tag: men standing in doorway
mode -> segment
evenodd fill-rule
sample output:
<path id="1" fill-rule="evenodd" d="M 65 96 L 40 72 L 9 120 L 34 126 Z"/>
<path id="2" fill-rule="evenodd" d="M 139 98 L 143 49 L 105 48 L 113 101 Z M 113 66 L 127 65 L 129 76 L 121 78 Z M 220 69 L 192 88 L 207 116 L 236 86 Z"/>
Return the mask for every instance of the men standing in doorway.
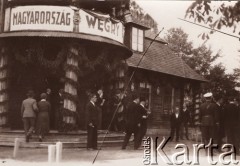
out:
<path id="1" fill-rule="evenodd" d="M 132 134 L 134 134 L 134 148 L 135 150 L 138 149 L 138 140 L 139 142 L 138 134 L 140 126 L 141 119 L 140 107 L 139 103 L 140 99 L 139 96 L 135 95 L 137 96 L 133 96 L 133 102 L 130 103 L 126 112 L 126 133 L 122 147 L 122 149 L 126 149 L 126 147 Z"/>
<path id="2" fill-rule="evenodd" d="M 98 119 L 98 109 L 96 105 L 97 98 L 96 94 L 90 94 L 90 100 L 87 105 L 86 108 L 86 113 L 87 131 L 87 149 L 90 150 L 96 150 L 97 148 L 97 137 Z"/>

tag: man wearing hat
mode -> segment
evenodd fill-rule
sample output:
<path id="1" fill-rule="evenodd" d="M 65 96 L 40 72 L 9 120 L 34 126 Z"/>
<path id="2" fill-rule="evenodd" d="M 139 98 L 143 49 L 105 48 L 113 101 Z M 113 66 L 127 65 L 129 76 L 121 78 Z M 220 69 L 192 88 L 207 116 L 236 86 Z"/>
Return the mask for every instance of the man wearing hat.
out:
<path id="1" fill-rule="evenodd" d="M 203 141 L 206 146 L 209 142 L 212 137 L 213 139 L 214 133 L 214 129 L 217 124 L 218 126 L 218 119 L 217 112 L 218 108 L 216 104 L 212 102 L 212 93 L 205 93 L 203 97 L 205 98 L 206 102 L 202 104 L 201 103 L 199 117 L 201 130 L 202 134 Z"/>

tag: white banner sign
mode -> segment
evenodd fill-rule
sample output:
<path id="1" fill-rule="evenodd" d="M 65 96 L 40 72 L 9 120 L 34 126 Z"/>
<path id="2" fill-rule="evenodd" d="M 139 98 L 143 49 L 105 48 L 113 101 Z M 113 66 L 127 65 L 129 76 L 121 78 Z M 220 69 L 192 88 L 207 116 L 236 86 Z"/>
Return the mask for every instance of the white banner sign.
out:
<path id="1" fill-rule="evenodd" d="M 73 16 L 74 12 L 70 7 L 52 6 L 19 6 L 21 7 L 16 7 L 11 9 L 10 31 L 34 30 L 45 30 L 62 31 L 66 31 L 70 32 L 73 31 Z"/>
<path id="2" fill-rule="evenodd" d="M 81 9 L 75 9 L 75 12 L 71 7 L 55 6 L 18 6 L 20 7 L 15 7 L 11 9 L 10 8 L 6 9 L 5 16 L 5 31 L 16 31 L 39 30 L 69 32 L 90 34 L 104 37 L 123 43 L 124 35 L 124 28 L 123 24 L 119 21 L 111 19 L 109 15 L 101 14 L 95 13 L 97 12 L 87 11 L 87 12 Z"/>
<path id="3" fill-rule="evenodd" d="M 91 34 L 101 36 L 115 40 L 121 43 L 123 43 L 124 35 L 124 27 L 122 23 L 120 22 L 114 22 L 109 19 L 103 19 L 99 18 L 102 16 L 97 17 L 89 14 L 86 12 L 82 10 L 80 10 L 80 17 L 81 17 L 79 25 L 79 32 L 82 33 Z"/>

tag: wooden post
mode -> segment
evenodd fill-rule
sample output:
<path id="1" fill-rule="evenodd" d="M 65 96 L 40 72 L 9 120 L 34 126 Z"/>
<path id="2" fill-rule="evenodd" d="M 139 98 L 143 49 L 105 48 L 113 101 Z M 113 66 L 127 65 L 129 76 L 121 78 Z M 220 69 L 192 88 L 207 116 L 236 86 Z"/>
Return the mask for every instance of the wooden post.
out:
<path id="1" fill-rule="evenodd" d="M 70 46 L 69 50 L 69 54 L 67 57 L 66 65 L 71 66 L 67 69 L 66 70 L 65 76 L 68 80 L 72 80 L 70 81 L 66 81 L 64 89 L 65 92 L 71 96 L 77 98 L 77 89 L 76 84 L 73 84 L 78 82 L 78 75 L 76 71 L 77 70 L 79 69 L 78 58 L 78 56 L 82 56 L 82 54 L 85 54 L 85 48 L 78 45 L 79 44 L 74 43 Z M 72 127 L 76 124 L 76 117 L 74 116 L 77 110 L 77 105 L 76 100 L 69 98 L 65 98 L 63 107 L 67 110 L 71 112 L 70 113 L 69 115 L 64 115 L 63 120 L 65 123 Z"/>
<path id="2" fill-rule="evenodd" d="M 0 85 L 0 127 L 5 127 L 7 125 L 8 121 L 7 113 L 8 111 L 8 94 L 6 90 L 8 87 L 8 66 L 8 60 L 7 49 L 5 45 L 2 45 L 0 51 L 0 80 L 1 78 Z"/>
<path id="3" fill-rule="evenodd" d="M 55 161 L 56 147 L 56 145 L 49 145 L 48 148 L 48 162 L 52 163 L 53 162 Z"/>
<path id="4" fill-rule="evenodd" d="M 14 146 L 13 157 L 14 158 L 16 158 L 19 150 L 20 144 L 20 139 L 19 138 L 15 138 Z"/>
<path id="5" fill-rule="evenodd" d="M 172 92 L 171 97 L 171 108 L 173 112 L 175 109 L 175 103 L 174 105 L 175 101 L 175 89 L 176 88 L 172 87 L 172 91 L 171 94 Z"/>
<path id="6" fill-rule="evenodd" d="M 57 142 L 56 145 L 56 162 L 61 162 L 62 158 L 62 142 Z"/>
<path id="7" fill-rule="evenodd" d="M 4 0 L 0 0 L 0 33 L 2 33 L 3 29 L 2 27 L 4 27 L 3 21 L 4 11 Z"/>

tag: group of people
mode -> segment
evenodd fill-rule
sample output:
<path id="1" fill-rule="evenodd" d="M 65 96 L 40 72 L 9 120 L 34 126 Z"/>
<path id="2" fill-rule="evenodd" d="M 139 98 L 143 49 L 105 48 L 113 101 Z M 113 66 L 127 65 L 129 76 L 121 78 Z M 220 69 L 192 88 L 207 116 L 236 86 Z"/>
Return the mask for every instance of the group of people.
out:
<path id="1" fill-rule="evenodd" d="M 50 99 L 51 89 L 47 89 L 45 93 L 41 93 L 40 96 L 40 101 L 37 102 L 35 98 L 34 97 L 34 91 L 30 90 L 28 91 L 27 95 L 27 99 L 23 100 L 21 107 L 21 114 L 24 126 L 26 143 L 30 141 L 29 140 L 32 136 L 33 132 L 35 132 L 38 136 L 40 142 L 42 142 L 45 136 L 49 131 L 50 114 L 51 110 L 51 104 Z M 59 90 L 59 95 L 61 95 L 60 93 L 64 90 L 60 89 L 62 90 Z M 60 103 L 63 104 L 63 103 L 64 102 Z"/>
<path id="2" fill-rule="evenodd" d="M 140 97 L 136 95 L 137 96 L 133 96 L 133 100 L 128 106 L 126 112 L 126 128 L 125 132 L 126 132 L 124 140 L 122 145 L 122 149 L 126 149 L 126 147 L 132 134 L 134 134 L 134 149 L 137 150 L 141 145 L 142 140 L 146 133 L 147 129 L 147 119 L 150 113 L 150 112 L 146 107 L 146 99 L 144 98 L 140 98 Z"/>
<path id="3" fill-rule="evenodd" d="M 215 95 L 214 97 L 212 93 L 207 93 L 203 95 L 204 101 L 200 106 L 199 113 L 199 119 L 197 125 L 200 129 L 202 136 L 203 143 L 207 146 L 211 140 L 213 143 L 218 145 L 218 151 L 220 152 L 222 151 L 221 146 L 222 148 L 224 138 L 226 138 L 225 143 L 232 144 L 235 148 L 237 154 L 239 154 L 239 147 L 240 141 L 239 137 L 240 121 L 240 107 L 239 102 L 237 98 L 231 97 L 225 98 L 221 95 Z M 179 107 L 176 107 L 173 113 L 170 118 L 171 126 L 170 140 L 173 140 L 175 133 L 176 135 L 176 141 L 179 141 L 179 137 L 184 135 L 183 134 L 185 128 L 185 135 L 188 140 L 188 128 L 190 113 L 184 103 L 182 111 L 180 111 Z"/>
<path id="4" fill-rule="evenodd" d="M 150 112 L 145 106 L 146 102 L 144 98 L 140 98 L 139 96 L 133 96 L 133 101 L 129 104 L 124 112 L 125 112 L 123 116 L 126 122 L 124 126 L 125 126 L 125 131 L 126 133 L 122 147 L 122 149 L 126 149 L 126 147 L 132 134 L 134 134 L 134 149 L 138 149 L 141 145 L 142 140 L 147 130 L 147 119 L 150 113 Z M 98 95 L 93 93 L 89 95 L 89 99 L 90 99 L 86 106 L 86 111 L 87 133 L 87 149 L 90 150 L 94 150 L 98 149 L 97 144 L 97 131 L 99 122 L 98 121 L 98 117 L 99 109 L 97 104 L 96 104 L 98 100 Z M 120 102 L 117 108 L 118 108 L 122 107 L 121 106 Z M 117 109 L 113 111 L 118 111 L 118 109 Z"/>
<path id="5" fill-rule="evenodd" d="M 170 141 L 173 141 L 175 134 L 176 136 L 176 142 L 178 142 L 180 137 L 183 141 L 184 138 L 182 137 L 185 135 L 186 139 L 189 140 L 188 133 L 188 129 L 190 122 L 190 111 L 187 106 L 189 106 L 185 103 L 184 102 L 182 110 L 180 112 L 180 108 L 178 107 L 177 106 L 171 115 L 170 118 L 170 125 L 171 129 L 170 134 Z M 184 133 L 185 131 L 185 134 Z"/>
<path id="6" fill-rule="evenodd" d="M 39 138 L 39 141 L 43 141 L 42 140 L 47 132 L 49 131 L 49 113 L 51 110 L 51 106 L 49 102 L 47 100 L 47 93 L 42 93 L 40 96 L 41 99 L 38 103 L 34 98 L 34 92 L 30 90 L 27 94 L 27 99 L 25 99 L 22 103 L 21 109 L 21 113 L 24 125 L 25 134 L 26 138 L 26 142 L 29 142 L 29 140 L 31 137 L 34 131 L 38 134 Z M 35 128 L 36 125 L 36 130 Z"/>
<path id="7" fill-rule="evenodd" d="M 223 96 L 219 95 L 215 95 L 214 97 L 212 93 L 207 93 L 204 95 L 205 101 L 200 107 L 199 120 L 199 125 L 202 133 L 202 137 L 204 144 L 208 144 L 211 138 L 214 141 L 212 142 L 217 144 L 219 148 L 218 149 L 221 153 L 221 147 L 223 143 L 223 138 L 226 137 L 226 143 L 232 144 L 235 148 L 236 152 L 236 154 L 239 154 L 239 145 L 240 141 L 239 137 L 240 121 L 240 108 L 238 100 L 234 97 L 230 97 L 226 100 L 224 100 Z"/>

